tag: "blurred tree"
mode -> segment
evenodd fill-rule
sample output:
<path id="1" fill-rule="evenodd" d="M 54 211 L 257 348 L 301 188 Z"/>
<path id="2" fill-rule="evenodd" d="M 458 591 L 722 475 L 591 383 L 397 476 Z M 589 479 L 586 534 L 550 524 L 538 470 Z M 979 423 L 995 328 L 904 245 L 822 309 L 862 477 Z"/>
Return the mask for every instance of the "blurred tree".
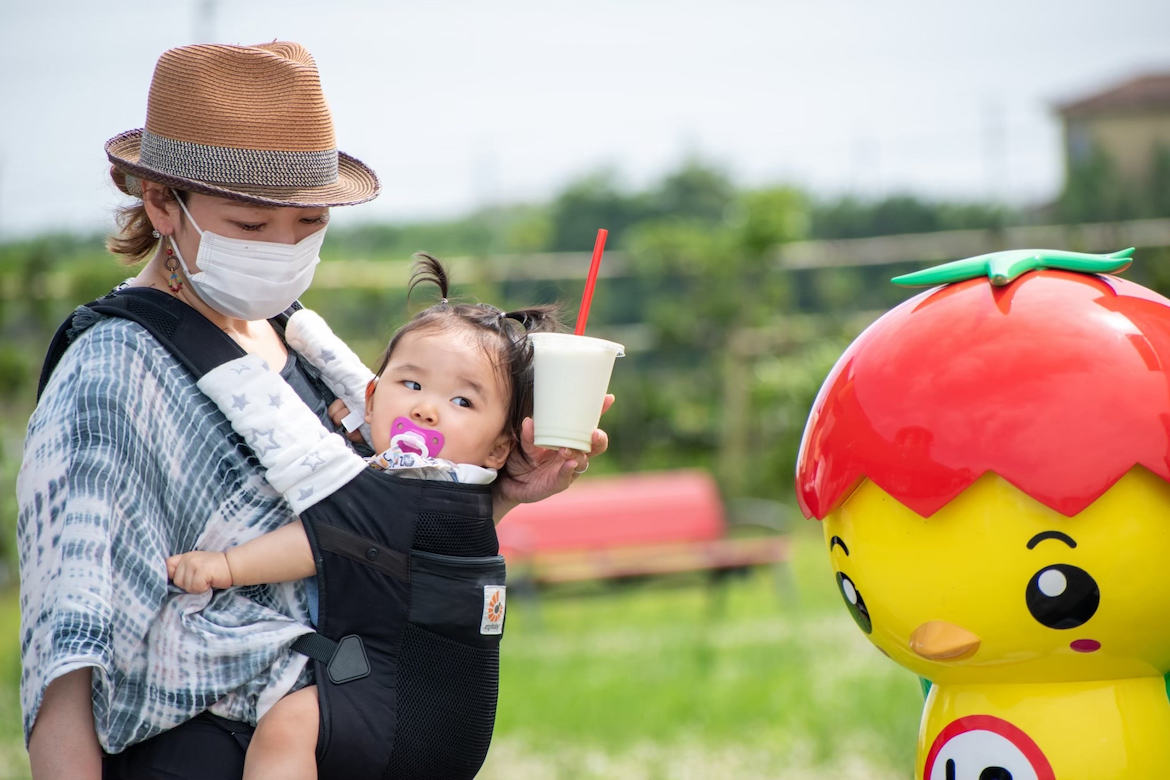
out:
<path id="1" fill-rule="evenodd" d="M 553 251 L 591 251 L 598 229 L 604 227 L 609 231 L 609 245 L 614 246 L 622 242 L 624 232 L 631 226 L 651 216 L 646 196 L 628 194 L 621 188 L 615 170 L 605 169 L 590 174 L 573 182 L 555 198 L 551 205 L 552 237 L 549 249 Z"/>
<path id="2" fill-rule="evenodd" d="M 548 208 L 541 206 L 527 206 L 514 209 L 505 223 L 504 250 L 510 253 L 529 253 L 546 251 L 552 242 L 554 227 Z"/>
<path id="3" fill-rule="evenodd" d="M 850 195 L 815 205 L 811 212 L 811 231 L 814 238 L 833 239 L 846 239 L 872 235 L 872 207 Z"/>
<path id="4" fill-rule="evenodd" d="M 9 403 L 14 403 L 18 402 L 29 393 L 30 389 L 35 390 L 33 386 L 35 381 L 33 364 L 34 358 L 29 352 L 13 344 L 2 344 L 0 348 L 0 402 Z"/>
<path id="5" fill-rule="evenodd" d="M 862 201 L 852 196 L 848 196 L 816 204 L 811 211 L 811 237 L 821 239 L 841 239 L 945 230 L 998 228 L 1019 219 L 1005 207 L 975 203 L 928 202 L 908 195 L 895 195 L 876 201 Z"/>
<path id="6" fill-rule="evenodd" d="M 776 245 L 805 237 L 808 229 L 808 200 L 797 190 L 782 187 L 747 191 L 721 209 L 731 217 L 714 223 L 695 215 L 645 221 L 630 231 L 627 246 L 636 280 L 648 293 L 644 299 L 642 321 L 649 327 L 654 348 L 652 355 L 638 355 L 638 371 L 615 371 L 615 392 L 621 392 L 625 409 L 616 409 L 615 429 L 627 433 L 612 439 L 617 459 L 647 468 L 648 464 L 706 467 L 720 472 L 723 453 L 739 444 L 753 413 L 750 407 L 755 377 L 744 365 L 755 356 L 743 353 L 744 333 L 756 330 L 773 333 L 791 305 L 789 278 L 769 260 Z M 725 479 L 726 490 L 788 499 L 791 487 L 778 485 L 771 476 L 766 482 L 746 482 L 748 475 L 736 465 L 735 479 Z M 790 434 L 768 443 L 767 447 L 794 447 L 798 440 Z"/>
<path id="7" fill-rule="evenodd" d="M 807 199 L 803 193 L 791 187 L 774 187 L 746 191 L 741 196 L 734 223 L 737 234 L 736 241 L 742 249 L 745 262 L 758 266 L 771 251 L 781 244 L 807 237 L 810 221 Z"/>
<path id="8" fill-rule="evenodd" d="M 715 226 L 723 221 L 737 197 L 736 187 L 724 171 L 693 157 L 686 160 L 679 169 L 667 175 L 649 195 L 649 204 L 654 216 L 658 218 L 670 217 L 691 220 Z"/>
<path id="9" fill-rule="evenodd" d="M 873 209 L 871 235 L 887 235 L 903 233 L 919 233 L 936 231 L 940 229 L 938 209 L 923 202 L 914 197 L 905 195 L 896 195 L 878 202 Z"/>
<path id="10" fill-rule="evenodd" d="M 1159 144 L 1154 155 L 1150 179 L 1149 194 L 1150 216 L 1157 217 L 1170 217 L 1170 146 Z"/>

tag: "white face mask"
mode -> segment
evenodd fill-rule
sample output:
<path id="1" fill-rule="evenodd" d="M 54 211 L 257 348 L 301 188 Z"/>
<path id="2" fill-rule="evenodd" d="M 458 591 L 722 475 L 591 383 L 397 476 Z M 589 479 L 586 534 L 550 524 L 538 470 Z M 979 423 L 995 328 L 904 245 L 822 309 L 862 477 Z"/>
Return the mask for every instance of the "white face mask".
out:
<path id="1" fill-rule="evenodd" d="M 183 258 L 176 242 L 172 239 L 172 247 L 184 270 L 192 290 L 209 306 L 224 315 L 249 321 L 268 319 L 284 311 L 310 286 L 326 231 L 325 226 L 295 244 L 285 244 L 229 238 L 200 229 L 177 192 L 176 196 L 184 213 L 201 238 L 193 274 Z"/>

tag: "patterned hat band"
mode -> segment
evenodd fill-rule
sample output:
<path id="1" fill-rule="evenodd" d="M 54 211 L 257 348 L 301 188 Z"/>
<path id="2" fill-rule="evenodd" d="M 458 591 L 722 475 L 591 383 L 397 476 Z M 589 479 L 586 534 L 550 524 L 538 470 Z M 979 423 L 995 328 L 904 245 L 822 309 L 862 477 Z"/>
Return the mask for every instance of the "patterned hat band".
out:
<path id="1" fill-rule="evenodd" d="M 212 146 L 169 139 L 144 130 L 141 136 L 140 164 L 160 172 L 181 178 L 208 182 L 253 185 L 275 185 L 291 187 L 318 187 L 332 184 L 338 181 L 338 154 L 336 149 L 320 151 L 291 151 L 246 149 Z"/>

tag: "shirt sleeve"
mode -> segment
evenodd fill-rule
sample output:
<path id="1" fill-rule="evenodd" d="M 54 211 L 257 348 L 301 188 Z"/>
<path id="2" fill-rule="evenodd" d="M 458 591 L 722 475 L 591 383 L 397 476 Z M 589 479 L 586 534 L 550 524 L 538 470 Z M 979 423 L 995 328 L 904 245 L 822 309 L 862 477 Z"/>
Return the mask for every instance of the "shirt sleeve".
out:
<path id="1" fill-rule="evenodd" d="M 256 701 L 277 682 L 296 678 L 305 661 L 286 646 L 306 630 L 303 586 L 293 583 L 194 595 L 167 586 L 166 556 L 191 549 L 222 549 L 285 524 L 294 517 L 287 503 L 264 480 L 262 471 L 214 405 L 198 391 L 188 373 L 141 326 L 122 320 L 102 320 L 79 336 L 59 363 L 30 421 L 17 487 L 22 629 L 21 699 L 26 741 L 48 684 L 67 671 L 92 666 L 95 728 L 102 748 L 111 753 L 165 731 L 224 699 L 233 702 L 232 716 L 254 721 Z"/>
<path id="2" fill-rule="evenodd" d="M 124 381 L 102 369 L 119 361 L 132 367 L 132 356 L 115 344 L 91 337 L 89 332 L 74 344 L 60 363 L 30 421 L 17 488 L 19 510 L 17 528 L 21 583 L 22 651 L 21 695 L 26 741 L 32 727 L 46 686 L 60 675 L 84 667 L 93 667 L 98 678 L 109 678 L 114 647 L 114 586 L 130 585 L 142 599 L 159 599 L 166 590 L 165 577 L 140 560 L 120 561 L 114 540 L 126 532 L 125 486 L 129 451 L 150 445 L 137 435 L 122 394 Z M 125 568 L 125 580 L 116 569 Z"/>

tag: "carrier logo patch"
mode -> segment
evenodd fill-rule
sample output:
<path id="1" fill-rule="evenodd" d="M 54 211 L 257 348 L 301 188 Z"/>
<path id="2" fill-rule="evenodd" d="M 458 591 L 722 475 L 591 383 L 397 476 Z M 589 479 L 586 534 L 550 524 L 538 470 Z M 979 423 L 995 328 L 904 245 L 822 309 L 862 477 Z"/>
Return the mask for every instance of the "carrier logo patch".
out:
<path id="1" fill-rule="evenodd" d="M 506 596 L 506 586 L 498 586 L 486 585 L 484 589 L 484 604 L 480 630 L 481 634 L 488 635 L 497 635 L 502 634 L 505 614 Z"/>

